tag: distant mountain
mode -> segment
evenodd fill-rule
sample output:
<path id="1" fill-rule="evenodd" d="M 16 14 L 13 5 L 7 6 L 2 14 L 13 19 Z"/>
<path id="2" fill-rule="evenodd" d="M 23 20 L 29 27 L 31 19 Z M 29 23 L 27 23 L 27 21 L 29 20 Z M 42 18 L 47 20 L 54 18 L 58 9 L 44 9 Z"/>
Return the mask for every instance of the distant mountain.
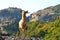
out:
<path id="1" fill-rule="evenodd" d="M 0 11 L 0 20 L 2 21 L 7 18 L 7 19 L 11 19 L 20 20 L 21 18 L 21 13 L 22 9 L 10 7 L 9 8 L 1 10 Z"/>
<path id="2" fill-rule="evenodd" d="M 38 21 L 36 20 L 44 22 L 54 21 L 58 15 L 59 17 L 60 15 L 60 3 L 59 5 L 53 6 L 48 7 L 42 10 L 38 10 L 37 12 L 33 12 L 30 16 L 30 21 Z"/>
<path id="3" fill-rule="evenodd" d="M 13 19 L 19 21 L 21 19 L 21 15 L 22 9 L 13 7 L 11 7 L 4 9 L 0 10 L 0 23 L 2 21 L 3 22 L 5 20 L 9 20 Z M 26 19 L 29 20 L 29 19 L 30 18 Z"/>

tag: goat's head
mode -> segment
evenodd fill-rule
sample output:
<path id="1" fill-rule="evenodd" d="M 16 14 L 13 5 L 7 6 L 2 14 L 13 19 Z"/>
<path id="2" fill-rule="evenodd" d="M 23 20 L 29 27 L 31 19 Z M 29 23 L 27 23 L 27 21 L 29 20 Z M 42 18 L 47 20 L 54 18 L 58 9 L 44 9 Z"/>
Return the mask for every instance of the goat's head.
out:
<path id="1" fill-rule="evenodd" d="M 25 14 L 29 12 L 27 11 L 22 11 L 22 15 L 27 15 Z"/>
<path id="2" fill-rule="evenodd" d="M 27 13 L 29 12 L 27 11 L 22 11 L 22 13 L 26 14 Z"/>

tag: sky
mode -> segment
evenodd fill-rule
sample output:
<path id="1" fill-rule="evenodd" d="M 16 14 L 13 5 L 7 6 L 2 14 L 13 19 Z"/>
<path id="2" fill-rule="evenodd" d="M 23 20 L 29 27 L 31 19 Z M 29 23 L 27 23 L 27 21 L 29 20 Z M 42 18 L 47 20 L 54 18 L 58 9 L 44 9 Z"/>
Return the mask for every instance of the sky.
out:
<path id="1" fill-rule="evenodd" d="M 54 6 L 58 4 L 60 4 L 60 0 L 0 0 L 0 10 L 6 8 L 11 7 L 15 7 L 20 8 L 24 10 L 27 10 L 32 13 L 33 12 L 43 9 L 50 6 Z"/>

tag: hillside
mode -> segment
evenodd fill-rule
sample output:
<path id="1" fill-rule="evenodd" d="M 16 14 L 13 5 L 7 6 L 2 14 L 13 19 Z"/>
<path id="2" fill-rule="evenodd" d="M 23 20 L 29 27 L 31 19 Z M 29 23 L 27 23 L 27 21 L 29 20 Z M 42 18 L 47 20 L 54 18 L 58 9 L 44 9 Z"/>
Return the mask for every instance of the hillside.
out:
<path id="1" fill-rule="evenodd" d="M 60 40 L 60 17 L 57 18 L 59 19 L 57 19 L 53 22 L 43 23 L 39 21 L 34 21 L 36 22 L 32 21 L 34 22 L 28 22 L 27 25 L 26 36 L 31 37 L 39 37 L 45 40 Z"/>
<path id="2" fill-rule="evenodd" d="M 42 10 L 38 10 L 37 12 L 33 12 L 30 16 L 31 16 L 30 19 L 30 21 L 38 21 L 36 20 L 43 22 L 50 22 L 55 20 L 57 16 L 60 16 L 60 4 L 59 4 L 55 6 L 51 6 L 46 8 Z"/>
<path id="3" fill-rule="evenodd" d="M 30 16 L 30 20 L 31 21 L 27 22 L 26 26 L 27 24 L 26 36 L 29 37 L 39 37 L 43 39 L 44 40 L 60 40 L 60 4 L 58 5 L 49 7 L 42 10 L 38 10 L 38 11 L 31 14 Z"/>

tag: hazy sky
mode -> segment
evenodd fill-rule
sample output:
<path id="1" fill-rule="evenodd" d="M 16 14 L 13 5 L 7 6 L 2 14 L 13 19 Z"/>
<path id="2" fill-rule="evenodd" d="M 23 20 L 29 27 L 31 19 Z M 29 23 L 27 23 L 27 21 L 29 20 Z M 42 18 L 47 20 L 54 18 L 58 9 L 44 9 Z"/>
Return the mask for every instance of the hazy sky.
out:
<path id="1" fill-rule="evenodd" d="M 24 10 L 29 10 L 29 12 L 33 12 L 44 8 L 54 5 L 52 6 L 59 4 L 60 4 L 60 0 L 0 0 L 0 10 L 5 8 L 12 7 L 16 7 L 20 8 Z"/>

